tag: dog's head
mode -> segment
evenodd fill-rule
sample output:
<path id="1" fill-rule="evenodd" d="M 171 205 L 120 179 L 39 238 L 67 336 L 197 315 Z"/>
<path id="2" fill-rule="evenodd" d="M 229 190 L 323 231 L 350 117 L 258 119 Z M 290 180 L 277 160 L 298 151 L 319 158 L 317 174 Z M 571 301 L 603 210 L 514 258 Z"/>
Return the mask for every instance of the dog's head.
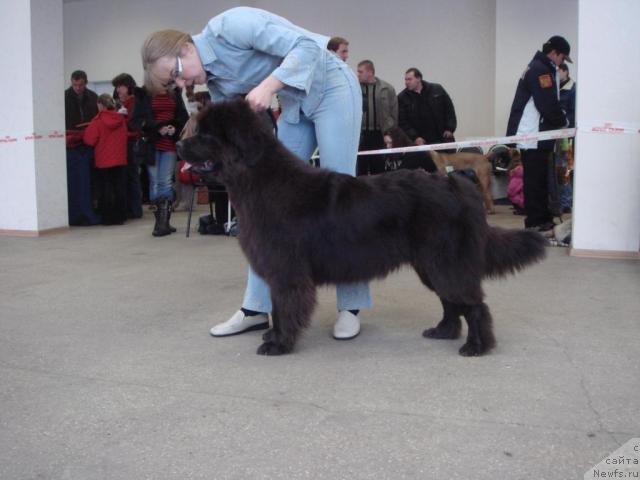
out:
<path id="1" fill-rule="evenodd" d="M 221 175 L 223 182 L 225 172 L 242 168 L 251 168 L 258 164 L 263 157 L 265 149 L 274 141 L 272 132 L 269 125 L 269 121 L 252 111 L 247 102 L 239 99 L 230 101 L 210 104 L 199 113 L 191 135 L 187 133 L 177 145 L 177 152 L 180 157 L 190 164 L 193 172 L 203 175 Z"/>
<path id="2" fill-rule="evenodd" d="M 495 145 L 489 149 L 487 157 L 491 164 L 494 172 L 503 172 L 511 170 L 520 163 L 520 151 L 516 148 L 511 148 L 505 145 Z"/>

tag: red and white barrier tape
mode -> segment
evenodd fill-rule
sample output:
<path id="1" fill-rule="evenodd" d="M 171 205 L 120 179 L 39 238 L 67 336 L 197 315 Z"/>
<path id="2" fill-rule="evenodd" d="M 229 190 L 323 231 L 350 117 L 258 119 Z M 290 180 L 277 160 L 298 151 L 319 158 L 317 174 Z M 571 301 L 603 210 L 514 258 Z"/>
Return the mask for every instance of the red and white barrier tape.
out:
<path id="1" fill-rule="evenodd" d="M 640 124 L 616 122 L 583 122 L 580 126 L 579 130 L 583 132 L 598 133 L 625 134 L 640 134 Z"/>
<path id="2" fill-rule="evenodd" d="M 65 139 L 65 131 L 53 130 L 52 131 L 40 132 L 34 132 L 26 133 L 15 135 L 6 135 L 0 136 L 0 144 L 12 144 L 20 142 L 26 142 L 55 139 Z"/>
<path id="3" fill-rule="evenodd" d="M 415 152 L 465 148 L 466 147 L 487 147 L 495 145 L 524 143 L 528 142 L 549 140 L 553 139 L 574 137 L 577 130 L 581 132 L 596 133 L 619 134 L 640 134 L 640 124 L 617 122 L 583 122 L 578 128 L 562 129 L 542 132 L 532 135 L 522 135 L 503 137 L 496 137 L 474 140 L 397 148 L 366 151 L 359 152 L 358 155 L 371 155 Z"/>
<path id="4" fill-rule="evenodd" d="M 475 140 L 415 146 L 396 148 L 375 150 L 358 152 L 358 155 L 367 155 L 386 154 L 416 152 L 427 151 L 442 150 L 455 148 L 456 149 L 470 147 L 477 147 L 537 141 L 573 137 L 575 136 L 576 129 L 564 129 L 541 132 L 534 135 L 522 135 L 499 137 L 494 137 Z"/>
<path id="5" fill-rule="evenodd" d="M 474 140 L 397 148 L 366 151 L 358 152 L 358 155 L 371 155 L 401 153 L 455 149 L 470 147 L 484 147 L 496 145 L 520 143 L 574 137 L 577 129 L 562 129 L 542 132 L 532 135 L 523 135 L 487 138 Z M 640 134 L 640 124 L 617 122 L 585 122 L 577 128 L 582 132 L 616 134 Z M 34 132 L 12 135 L 0 135 L 0 145 L 15 144 L 13 143 L 65 138 L 65 131 L 53 130 L 39 133 Z"/>

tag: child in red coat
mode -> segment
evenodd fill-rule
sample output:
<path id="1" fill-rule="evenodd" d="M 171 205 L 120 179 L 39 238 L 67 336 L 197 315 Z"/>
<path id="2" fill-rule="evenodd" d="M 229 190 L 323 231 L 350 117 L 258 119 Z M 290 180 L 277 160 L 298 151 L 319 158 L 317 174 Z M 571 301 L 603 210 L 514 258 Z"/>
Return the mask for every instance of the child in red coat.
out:
<path id="1" fill-rule="evenodd" d="M 127 128 L 125 118 L 115 110 L 115 103 L 109 94 L 101 94 L 98 99 L 98 113 L 90 123 L 84 133 L 83 142 L 95 148 L 95 165 L 97 173 L 98 199 L 98 208 L 104 225 L 123 224 L 126 218 L 126 176 L 127 154 Z"/>

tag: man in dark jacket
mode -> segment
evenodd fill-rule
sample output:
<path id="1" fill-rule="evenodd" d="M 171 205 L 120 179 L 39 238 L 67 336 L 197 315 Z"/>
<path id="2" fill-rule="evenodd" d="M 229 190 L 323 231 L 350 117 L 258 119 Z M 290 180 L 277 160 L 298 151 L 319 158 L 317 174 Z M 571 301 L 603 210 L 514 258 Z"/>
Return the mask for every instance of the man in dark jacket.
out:
<path id="1" fill-rule="evenodd" d="M 529 135 L 544 131 L 568 127 L 567 116 L 560 106 L 557 75 L 557 67 L 566 61 L 571 63 L 569 43 L 562 36 L 552 36 L 543 46 L 541 51 L 537 51 L 519 81 L 511 109 L 506 135 Z M 525 227 L 543 231 L 551 230 L 554 226 L 552 213 L 549 207 L 549 181 L 550 169 L 553 164 L 553 152 L 555 140 L 520 142 L 517 147 L 523 150 L 522 159 L 524 175 Z"/>
<path id="2" fill-rule="evenodd" d="M 100 219 L 93 209 L 93 202 L 91 174 L 93 159 L 93 149 L 82 143 L 82 130 L 98 114 L 97 97 L 96 93 L 86 88 L 87 76 L 83 70 L 77 70 L 71 74 L 71 85 L 65 92 L 65 122 L 67 133 L 67 178 L 69 225 L 94 225 L 100 223 Z"/>
<path id="3" fill-rule="evenodd" d="M 85 72 L 81 70 L 77 70 L 72 73 L 71 78 L 71 86 L 65 92 L 65 121 L 67 130 L 77 130 L 79 125 L 85 124 L 91 121 L 98 112 L 97 101 L 97 94 L 91 90 L 86 88 L 87 80 L 87 76 Z"/>
<path id="4" fill-rule="evenodd" d="M 398 96 L 399 118 L 399 125 L 417 145 L 431 144 L 455 141 L 453 134 L 457 126 L 455 110 L 451 98 L 440 84 L 424 82 L 421 72 L 416 68 L 409 68 L 405 74 L 405 88 Z"/>

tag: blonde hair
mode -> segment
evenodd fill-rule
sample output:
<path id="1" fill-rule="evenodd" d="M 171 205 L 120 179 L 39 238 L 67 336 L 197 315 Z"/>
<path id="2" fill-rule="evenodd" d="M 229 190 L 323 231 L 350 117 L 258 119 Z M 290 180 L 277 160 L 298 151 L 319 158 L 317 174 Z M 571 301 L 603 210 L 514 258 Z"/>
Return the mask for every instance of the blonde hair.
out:
<path id="1" fill-rule="evenodd" d="M 194 43 L 190 35 L 176 30 L 160 30 L 149 35 L 143 44 L 141 51 L 142 62 L 144 71 L 144 82 L 145 86 L 152 94 L 165 93 L 167 89 L 166 86 L 168 79 L 159 77 L 155 71 L 156 62 L 163 57 L 175 57 L 179 55 L 185 43 Z"/>
<path id="2" fill-rule="evenodd" d="M 98 97 L 98 103 L 108 110 L 115 110 L 115 103 L 111 95 L 106 93 L 102 94 Z"/>

